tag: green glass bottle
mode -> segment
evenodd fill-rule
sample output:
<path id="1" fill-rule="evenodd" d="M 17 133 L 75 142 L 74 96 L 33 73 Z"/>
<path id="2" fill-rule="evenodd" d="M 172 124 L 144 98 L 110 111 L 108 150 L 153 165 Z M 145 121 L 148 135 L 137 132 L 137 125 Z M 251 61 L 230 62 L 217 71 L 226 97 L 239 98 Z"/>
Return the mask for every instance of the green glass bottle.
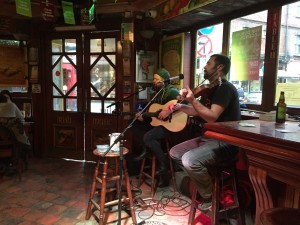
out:
<path id="1" fill-rule="evenodd" d="M 284 93 L 285 92 L 281 91 L 279 101 L 277 104 L 276 111 L 276 123 L 285 123 L 286 111 L 286 106 Z"/>

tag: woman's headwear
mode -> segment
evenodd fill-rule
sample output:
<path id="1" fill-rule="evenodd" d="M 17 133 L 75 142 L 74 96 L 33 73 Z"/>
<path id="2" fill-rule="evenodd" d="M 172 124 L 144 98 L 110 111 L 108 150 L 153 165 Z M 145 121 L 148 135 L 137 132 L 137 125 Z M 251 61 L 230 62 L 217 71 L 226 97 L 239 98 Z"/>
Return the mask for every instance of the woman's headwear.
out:
<path id="1" fill-rule="evenodd" d="M 169 73 L 166 69 L 162 68 L 161 68 L 157 70 L 156 74 L 157 74 L 165 80 L 169 79 L 170 78 L 170 74 Z"/>

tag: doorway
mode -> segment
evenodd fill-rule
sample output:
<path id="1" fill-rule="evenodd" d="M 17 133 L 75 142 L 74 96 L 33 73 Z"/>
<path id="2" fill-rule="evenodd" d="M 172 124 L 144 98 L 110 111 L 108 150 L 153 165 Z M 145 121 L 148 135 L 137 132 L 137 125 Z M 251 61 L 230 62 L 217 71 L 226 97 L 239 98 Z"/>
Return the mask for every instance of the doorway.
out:
<path id="1" fill-rule="evenodd" d="M 120 118 L 114 113 L 118 107 L 115 103 L 118 98 L 118 84 L 122 83 L 119 68 L 121 58 L 120 35 L 119 31 L 112 32 L 78 33 L 62 33 L 50 35 L 46 38 L 47 51 L 46 52 L 45 90 L 46 94 L 45 143 L 46 155 L 57 158 L 64 158 L 82 160 L 90 160 L 94 158 L 92 152 L 95 148 L 97 144 L 105 144 L 109 143 L 109 134 L 115 132 L 119 131 Z"/>

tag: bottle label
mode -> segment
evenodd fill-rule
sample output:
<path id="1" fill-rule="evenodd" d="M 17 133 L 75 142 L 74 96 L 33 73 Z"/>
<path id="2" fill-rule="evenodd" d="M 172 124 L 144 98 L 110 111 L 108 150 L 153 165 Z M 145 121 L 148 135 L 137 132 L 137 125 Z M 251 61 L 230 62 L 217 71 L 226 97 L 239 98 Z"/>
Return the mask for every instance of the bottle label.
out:
<path id="1" fill-rule="evenodd" d="M 286 112 L 286 108 L 284 107 L 278 107 L 278 111 L 277 116 L 278 119 L 285 119 Z"/>

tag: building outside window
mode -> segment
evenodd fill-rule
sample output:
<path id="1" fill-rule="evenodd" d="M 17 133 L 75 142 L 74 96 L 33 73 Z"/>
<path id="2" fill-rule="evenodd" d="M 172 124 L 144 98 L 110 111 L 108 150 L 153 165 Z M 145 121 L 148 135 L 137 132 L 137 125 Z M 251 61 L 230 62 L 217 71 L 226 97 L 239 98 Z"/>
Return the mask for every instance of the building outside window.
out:
<path id="1" fill-rule="evenodd" d="M 234 19 L 230 21 L 230 27 L 229 50 L 228 55 L 231 59 L 232 67 L 228 76 L 229 80 L 236 86 L 238 90 L 243 96 L 240 100 L 246 104 L 261 105 L 262 101 L 262 92 L 264 91 L 263 82 L 265 74 L 265 53 L 268 10 L 259 12 Z M 287 107 L 300 108 L 300 92 L 295 91 L 300 89 L 300 19 L 299 15 L 300 1 L 293 3 L 282 6 L 280 26 L 280 33 L 277 69 L 277 73 L 268 75 L 274 77 L 276 88 L 276 93 L 270 93 L 275 96 L 274 107 L 278 100 L 280 91 L 285 91 L 286 97 Z M 223 30 L 223 24 L 219 24 L 199 29 L 197 32 L 196 44 L 195 81 L 195 86 L 199 85 L 203 80 L 203 68 L 211 55 L 222 52 Z"/>
<path id="2" fill-rule="evenodd" d="M 295 53 L 296 55 L 300 55 L 300 35 L 296 35 L 295 38 L 296 39 L 295 42 Z"/>
<path id="3" fill-rule="evenodd" d="M 262 101 L 264 70 L 266 37 L 267 11 L 263 11 L 250 15 L 249 15 L 232 20 L 230 26 L 230 36 L 229 55 L 232 61 L 232 68 L 229 77 L 230 81 L 243 89 L 245 94 L 245 98 L 244 100 L 246 104 L 253 104 L 260 105 Z M 299 9 L 300 2 L 298 2 L 286 5 L 282 7 L 279 46 L 277 70 L 274 80 L 276 80 L 276 89 L 274 105 L 275 105 L 279 98 L 280 91 L 285 91 L 286 102 L 288 106 L 298 108 L 300 105 L 300 94 L 295 90 L 299 90 L 300 86 L 300 73 L 298 68 L 300 68 L 300 18 L 297 13 Z M 250 73 L 254 72 L 253 70 L 249 70 L 246 72 L 248 77 L 244 77 L 234 76 L 234 72 L 235 64 L 237 63 L 234 57 L 233 47 L 238 40 L 234 40 L 234 36 L 236 36 L 237 32 L 241 32 L 240 37 L 251 35 L 251 30 L 257 28 L 261 28 L 261 35 L 259 39 L 252 38 L 251 42 L 251 46 L 248 50 L 255 48 L 260 48 L 259 67 L 258 76 L 252 77 Z M 238 45 L 244 53 L 248 46 L 243 46 L 243 43 L 248 43 L 240 41 Z M 248 64 L 253 63 L 248 55 L 245 59 Z M 257 44 L 254 46 L 254 41 Z"/>
<path id="4" fill-rule="evenodd" d="M 300 94 L 299 92 L 300 84 L 300 24 L 299 9 L 300 5 L 300 1 L 294 3 L 282 6 L 281 19 L 281 24 L 279 46 L 278 68 L 276 89 L 275 104 L 278 100 L 280 91 L 285 91 L 285 96 L 286 102 L 289 107 L 300 108 Z"/>
<path id="5" fill-rule="evenodd" d="M 232 64 L 229 79 L 237 88 L 241 93 L 241 89 L 244 93 L 244 97 L 239 99 L 244 103 L 249 104 L 261 104 L 263 87 L 262 86 L 262 82 L 264 74 L 264 65 L 265 51 L 266 33 L 267 15 L 267 11 L 264 11 L 238 18 L 231 21 L 230 26 L 230 33 L 229 54 Z"/>

